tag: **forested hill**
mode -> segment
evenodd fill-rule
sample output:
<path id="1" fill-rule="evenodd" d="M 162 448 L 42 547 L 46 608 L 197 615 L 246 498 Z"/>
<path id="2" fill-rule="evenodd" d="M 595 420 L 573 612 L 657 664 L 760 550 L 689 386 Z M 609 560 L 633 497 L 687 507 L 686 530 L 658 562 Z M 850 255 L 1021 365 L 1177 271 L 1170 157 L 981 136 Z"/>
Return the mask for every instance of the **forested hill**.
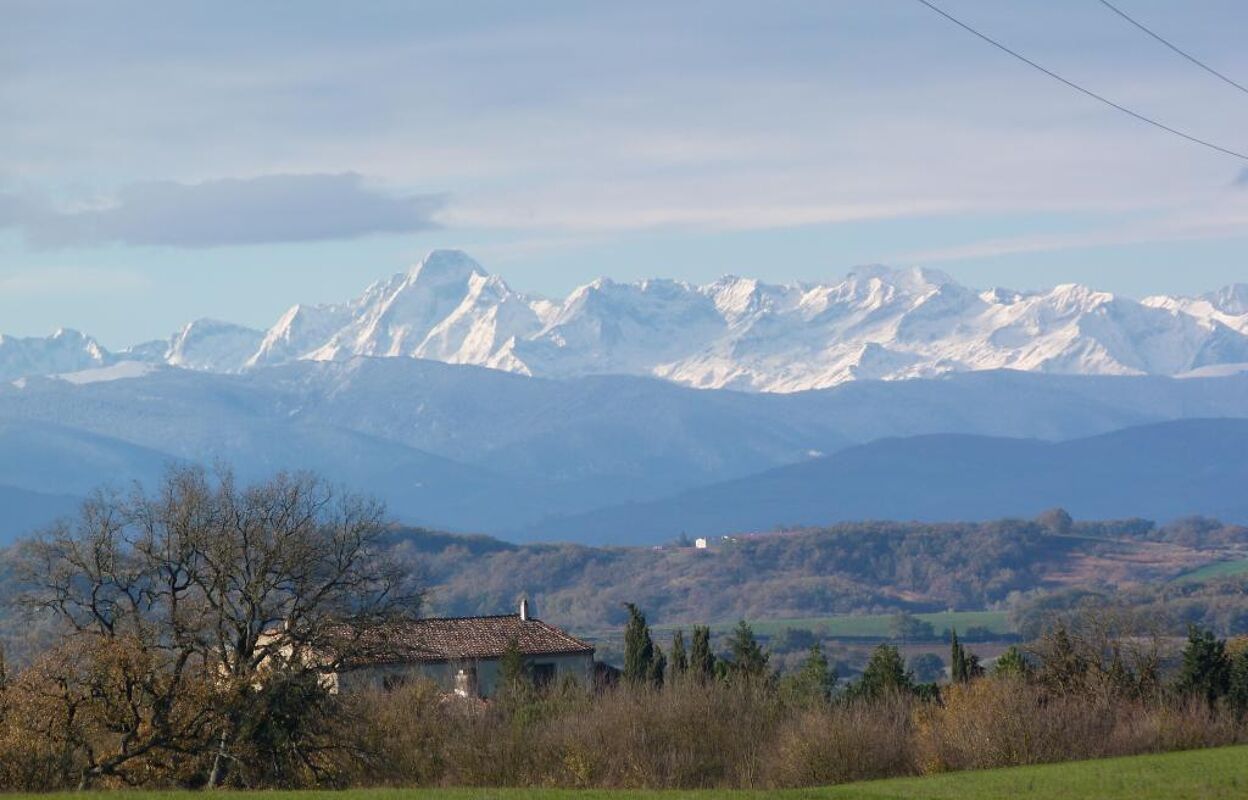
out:
<path id="1" fill-rule="evenodd" d="M 1142 519 L 1076 523 L 1063 513 L 1048 512 L 1035 520 L 1002 520 L 980 523 L 867 522 L 712 540 L 707 550 L 675 543 L 657 547 L 593 547 L 574 544 L 515 544 L 484 536 L 468 536 L 397 527 L 386 542 L 396 563 L 413 571 L 428 590 L 427 615 L 510 614 L 521 596 L 532 598 L 539 617 L 581 633 L 618 627 L 624 620 L 624 602 L 638 603 L 653 623 L 687 624 L 812 617 L 845 613 L 883 613 L 981 609 L 1023 597 L 1076 597 L 1081 590 L 1112 592 L 1138 585 L 1181 587 L 1174 579 L 1184 575 L 1223 574 L 1248 557 L 1248 529 L 1198 517 L 1159 526 Z M 14 614 L 0 614 L 0 641 L 12 656 L 22 653 L 40 633 Z M 0 549 L 0 604 L 14 596 L 17 588 L 8 567 L 13 552 Z"/>
<path id="2" fill-rule="evenodd" d="M 428 611 L 434 614 L 507 613 L 521 594 L 534 599 L 542 618 L 581 630 L 621 623 L 626 601 L 638 603 L 656 623 L 800 617 L 834 613 L 977 609 L 1005 600 L 1011 593 L 1085 586 L 1102 588 L 1165 580 L 1214 562 L 1248 554 L 1248 529 L 1195 518 L 1159 527 L 1146 520 L 1071 523 L 1063 514 L 1048 514 L 1037 521 L 1019 520 L 943 524 L 871 522 L 713 540 L 707 550 L 673 544 L 657 548 L 592 547 L 570 544 L 511 544 L 484 536 L 470 537 L 410 530 L 395 532 L 395 557 L 421 571 L 430 590 Z"/>

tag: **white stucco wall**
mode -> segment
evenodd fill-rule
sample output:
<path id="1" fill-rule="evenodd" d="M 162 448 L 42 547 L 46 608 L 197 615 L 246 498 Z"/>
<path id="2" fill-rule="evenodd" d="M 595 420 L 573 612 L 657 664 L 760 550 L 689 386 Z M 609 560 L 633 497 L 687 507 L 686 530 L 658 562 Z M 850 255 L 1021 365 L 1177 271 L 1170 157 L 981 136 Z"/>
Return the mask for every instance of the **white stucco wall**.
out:
<path id="1" fill-rule="evenodd" d="M 448 692 L 454 691 L 456 673 L 462 668 L 475 668 L 477 673 L 477 691 L 479 696 L 488 698 L 494 694 L 499 680 L 499 658 L 445 662 L 424 662 L 386 665 L 355 669 L 338 675 L 338 689 L 347 692 L 370 688 L 385 688 L 386 678 L 401 678 L 412 674 L 431 679 Z M 552 665 L 555 670 L 553 681 L 559 682 L 569 675 L 587 687 L 593 683 L 593 653 L 578 653 L 538 656 L 526 656 L 526 663 L 531 666 Z"/>

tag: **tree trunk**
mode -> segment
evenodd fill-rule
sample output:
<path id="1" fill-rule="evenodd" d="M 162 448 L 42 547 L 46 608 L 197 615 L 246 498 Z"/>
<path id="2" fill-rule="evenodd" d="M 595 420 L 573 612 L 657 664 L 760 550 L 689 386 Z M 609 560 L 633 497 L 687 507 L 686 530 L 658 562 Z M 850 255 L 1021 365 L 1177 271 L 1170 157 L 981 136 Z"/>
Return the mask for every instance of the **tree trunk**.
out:
<path id="1" fill-rule="evenodd" d="M 226 732 L 222 731 L 210 774 L 207 785 L 207 789 L 214 789 L 219 788 L 224 778 L 225 770 L 225 762 L 228 757 L 226 750 L 228 741 Z"/>

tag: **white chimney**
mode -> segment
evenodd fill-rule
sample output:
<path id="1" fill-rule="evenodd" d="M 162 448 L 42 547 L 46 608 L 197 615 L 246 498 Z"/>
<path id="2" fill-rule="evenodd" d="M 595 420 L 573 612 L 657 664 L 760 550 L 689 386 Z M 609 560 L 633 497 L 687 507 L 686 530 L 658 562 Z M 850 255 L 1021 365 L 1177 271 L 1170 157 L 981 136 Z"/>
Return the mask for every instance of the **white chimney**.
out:
<path id="1" fill-rule="evenodd" d="M 519 616 L 521 621 L 528 621 L 529 617 L 529 606 L 527 598 L 521 598 L 519 606 Z"/>

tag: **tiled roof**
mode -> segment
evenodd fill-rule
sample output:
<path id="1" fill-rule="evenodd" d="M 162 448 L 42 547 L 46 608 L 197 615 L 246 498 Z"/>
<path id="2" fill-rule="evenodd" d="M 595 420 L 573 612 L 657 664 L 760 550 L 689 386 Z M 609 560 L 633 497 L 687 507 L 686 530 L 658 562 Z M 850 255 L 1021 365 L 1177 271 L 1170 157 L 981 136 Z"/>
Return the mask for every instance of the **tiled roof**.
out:
<path id="1" fill-rule="evenodd" d="M 560 654 L 593 653 L 593 646 L 553 626 L 533 618 L 523 621 L 518 614 L 451 618 L 431 618 L 409 621 L 389 627 L 381 636 L 385 642 L 385 655 L 373 657 L 372 662 L 449 661 L 502 657 L 513 638 L 522 654 L 530 656 Z"/>

